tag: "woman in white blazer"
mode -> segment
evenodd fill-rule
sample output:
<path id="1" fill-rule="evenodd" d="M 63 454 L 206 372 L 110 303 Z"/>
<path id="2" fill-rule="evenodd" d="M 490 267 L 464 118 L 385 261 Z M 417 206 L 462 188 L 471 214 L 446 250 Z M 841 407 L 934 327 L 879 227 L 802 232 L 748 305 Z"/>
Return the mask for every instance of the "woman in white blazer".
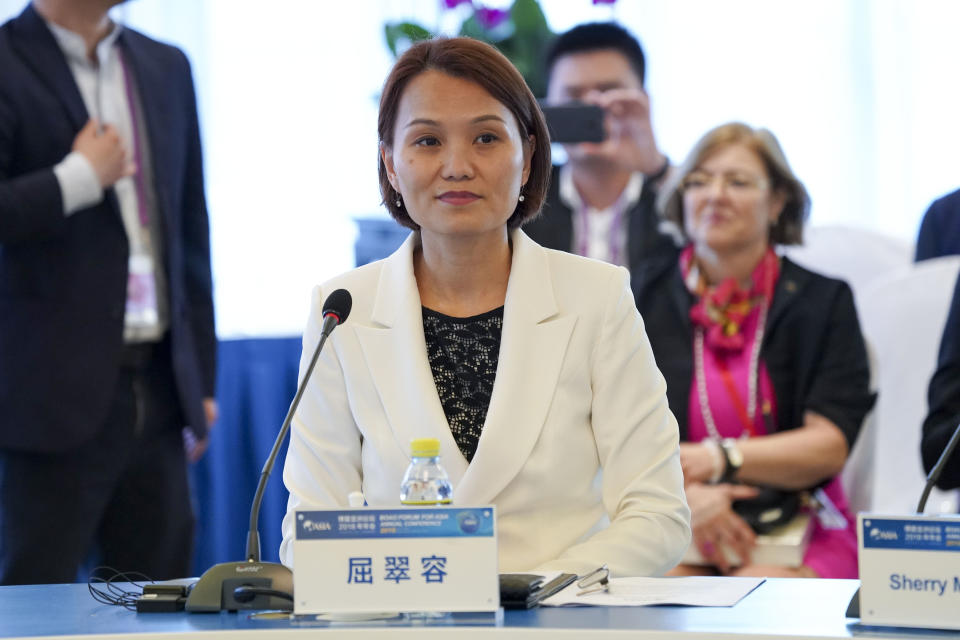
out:
<path id="1" fill-rule="evenodd" d="M 371 506 L 398 506 L 401 479 L 409 462 L 409 443 L 413 438 L 434 437 L 440 441 L 441 458 L 453 484 L 455 505 L 496 504 L 500 572 L 561 569 L 583 574 L 606 562 L 614 575 L 659 575 L 676 565 L 690 542 L 689 513 L 683 494 L 676 421 L 667 405 L 664 380 L 657 369 L 623 268 L 539 247 L 518 226 L 539 212 L 550 174 L 549 140 L 543 117 L 519 73 L 493 47 L 465 38 L 433 40 L 414 45 L 398 60 L 383 89 L 379 119 L 381 191 L 390 214 L 415 231 L 394 255 L 344 274 L 316 288 L 305 336 L 301 377 L 318 340 L 323 299 L 336 288 L 348 289 L 354 298 L 349 320 L 334 332 L 318 362 L 293 424 L 283 477 L 290 494 L 280 554 L 283 562 L 292 566 L 293 511 L 298 508 L 346 506 L 348 493 L 361 490 Z"/>

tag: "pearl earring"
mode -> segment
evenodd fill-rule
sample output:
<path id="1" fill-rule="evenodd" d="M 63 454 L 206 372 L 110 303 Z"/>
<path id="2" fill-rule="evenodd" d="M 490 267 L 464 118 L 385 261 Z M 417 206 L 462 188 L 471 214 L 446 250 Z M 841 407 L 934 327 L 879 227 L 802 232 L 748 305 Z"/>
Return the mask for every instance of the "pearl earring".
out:
<path id="1" fill-rule="evenodd" d="M 402 202 L 401 198 L 398 193 L 398 196 L 395 202 L 395 205 L 398 207 L 402 207 Z"/>
<path id="2" fill-rule="evenodd" d="M 520 203 L 525 201 L 525 196 L 522 194 L 520 194 L 518 199 Z"/>

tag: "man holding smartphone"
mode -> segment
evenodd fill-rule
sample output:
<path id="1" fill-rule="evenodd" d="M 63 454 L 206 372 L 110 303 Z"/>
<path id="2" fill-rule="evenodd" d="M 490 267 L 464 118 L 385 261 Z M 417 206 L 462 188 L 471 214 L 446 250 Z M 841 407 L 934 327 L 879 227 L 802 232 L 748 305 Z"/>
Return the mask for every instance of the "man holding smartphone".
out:
<path id="1" fill-rule="evenodd" d="M 634 269 L 643 260 L 677 248 L 672 237 L 663 233 L 655 210 L 656 190 L 670 169 L 669 161 L 657 146 L 650 119 L 649 97 L 644 90 L 645 59 L 639 41 L 616 23 L 591 23 L 578 26 L 558 36 L 548 51 L 546 63 L 548 79 L 546 103 L 550 105 L 589 104 L 602 108 L 606 138 L 600 142 L 575 142 L 577 134 L 557 118 L 551 123 L 555 137 L 570 142 L 564 145 L 568 158 L 567 164 L 556 168 L 542 215 L 524 226 L 526 233 L 543 246 L 572 252 Z M 581 140 L 588 139 L 589 126 L 583 126 Z"/>
<path id="2" fill-rule="evenodd" d="M 937 367 L 929 385 L 928 399 L 929 411 L 922 428 L 921 450 L 924 469 L 927 474 L 931 471 L 946 448 L 960 421 L 960 278 L 957 279 L 941 343 Z M 947 462 L 937 486 L 944 490 L 960 488 L 960 451 L 955 450 Z"/>

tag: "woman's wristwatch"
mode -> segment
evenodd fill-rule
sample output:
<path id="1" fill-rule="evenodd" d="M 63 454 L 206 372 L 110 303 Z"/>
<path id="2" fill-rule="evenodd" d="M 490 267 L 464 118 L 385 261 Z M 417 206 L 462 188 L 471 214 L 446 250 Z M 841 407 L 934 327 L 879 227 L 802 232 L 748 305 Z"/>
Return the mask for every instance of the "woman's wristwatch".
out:
<path id="1" fill-rule="evenodd" d="M 739 447 L 737 440 L 732 438 L 726 438 L 720 441 L 720 447 L 725 459 L 726 465 L 721 478 L 721 482 L 733 482 L 743 463 L 743 455 Z"/>

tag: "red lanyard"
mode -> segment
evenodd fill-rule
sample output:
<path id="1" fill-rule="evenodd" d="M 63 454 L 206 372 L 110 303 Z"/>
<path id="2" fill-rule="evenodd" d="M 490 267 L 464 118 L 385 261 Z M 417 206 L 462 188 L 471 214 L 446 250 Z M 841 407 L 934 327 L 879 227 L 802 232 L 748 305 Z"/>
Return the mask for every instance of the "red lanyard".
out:
<path id="1" fill-rule="evenodd" d="M 756 435 L 754 424 L 752 422 L 736 387 L 734 380 L 725 363 L 717 361 L 717 364 L 724 386 L 734 406 L 737 415 L 745 430 L 750 438 Z"/>

